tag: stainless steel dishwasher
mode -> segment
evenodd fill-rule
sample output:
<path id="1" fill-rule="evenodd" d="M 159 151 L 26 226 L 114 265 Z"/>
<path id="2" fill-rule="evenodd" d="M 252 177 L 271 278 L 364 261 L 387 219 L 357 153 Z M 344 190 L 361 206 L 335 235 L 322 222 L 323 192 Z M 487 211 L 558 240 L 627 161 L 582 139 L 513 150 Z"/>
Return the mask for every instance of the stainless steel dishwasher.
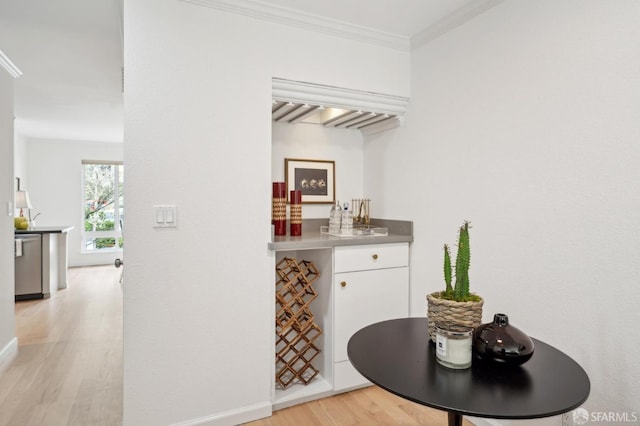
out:
<path id="1" fill-rule="evenodd" d="M 21 300 L 43 298 L 42 279 L 42 243 L 40 234 L 19 234 L 15 236 L 15 301 Z"/>

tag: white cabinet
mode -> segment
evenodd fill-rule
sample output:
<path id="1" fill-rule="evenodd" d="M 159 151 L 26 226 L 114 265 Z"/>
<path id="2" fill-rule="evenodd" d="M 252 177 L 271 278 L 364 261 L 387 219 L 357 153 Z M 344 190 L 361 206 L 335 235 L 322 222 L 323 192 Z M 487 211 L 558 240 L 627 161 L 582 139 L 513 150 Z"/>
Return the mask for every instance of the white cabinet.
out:
<path id="1" fill-rule="evenodd" d="M 409 300 L 408 243 L 395 243 L 352 246 L 339 246 L 334 249 L 334 343 L 333 348 L 334 376 L 333 384 L 334 390 L 339 391 L 368 383 L 352 366 L 347 355 L 347 343 L 351 336 L 360 329 L 370 324 L 389 319 L 407 317 L 409 313 Z"/>
<path id="2" fill-rule="evenodd" d="M 284 389 L 277 387 L 274 382 L 273 409 L 278 409 L 345 391 L 369 383 L 352 367 L 347 355 L 348 340 L 358 330 L 372 323 L 394 318 L 407 317 L 409 312 L 409 242 L 401 242 L 328 247 L 315 249 L 283 250 L 276 251 L 274 261 L 278 263 L 284 256 L 312 261 L 320 272 L 319 279 L 313 285 L 318 297 L 310 305 L 315 321 L 323 333 L 315 343 L 321 352 L 313 362 L 319 373 L 308 385 L 294 384 Z"/>

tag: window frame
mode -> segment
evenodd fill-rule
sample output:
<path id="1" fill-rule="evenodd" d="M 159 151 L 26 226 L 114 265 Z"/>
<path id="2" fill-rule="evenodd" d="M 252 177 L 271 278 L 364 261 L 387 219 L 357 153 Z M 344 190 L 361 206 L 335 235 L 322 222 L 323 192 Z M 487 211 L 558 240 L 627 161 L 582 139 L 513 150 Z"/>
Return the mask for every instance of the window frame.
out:
<path id="1" fill-rule="evenodd" d="M 121 252 L 123 248 L 119 246 L 118 242 L 123 236 L 123 232 L 120 212 L 122 208 L 122 217 L 124 217 L 124 191 L 122 195 L 123 201 L 121 206 L 120 200 L 121 196 L 115 196 L 113 209 L 114 211 L 114 230 L 92 231 L 85 231 L 85 225 L 86 221 L 85 214 L 86 202 L 85 177 L 86 173 L 85 166 L 90 165 L 105 165 L 114 166 L 114 180 L 116 187 L 121 184 L 124 186 L 123 176 L 120 176 L 120 166 L 122 166 L 122 175 L 124 175 L 124 162 L 116 160 L 81 160 L 81 242 L 80 240 L 82 254 L 92 254 L 112 252 Z M 88 242 L 98 238 L 114 238 L 116 242 L 115 246 L 110 248 L 88 249 Z"/>

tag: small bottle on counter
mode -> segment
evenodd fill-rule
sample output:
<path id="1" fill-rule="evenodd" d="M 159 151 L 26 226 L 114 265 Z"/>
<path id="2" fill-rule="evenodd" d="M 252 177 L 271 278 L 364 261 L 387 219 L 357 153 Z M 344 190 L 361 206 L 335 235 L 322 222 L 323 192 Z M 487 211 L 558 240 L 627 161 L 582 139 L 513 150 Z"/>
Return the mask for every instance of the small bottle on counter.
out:
<path id="1" fill-rule="evenodd" d="M 352 235 L 353 231 L 353 212 L 349 208 L 349 203 L 344 203 L 342 212 L 341 225 L 340 233 L 346 235 Z"/>
<path id="2" fill-rule="evenodd" d="M 332 205 L 330 213 L 329 222 L 329 234 L 337 234 L 340 232 L 341 224 L 342 209 L 341 209 L 339 201 Z"/>

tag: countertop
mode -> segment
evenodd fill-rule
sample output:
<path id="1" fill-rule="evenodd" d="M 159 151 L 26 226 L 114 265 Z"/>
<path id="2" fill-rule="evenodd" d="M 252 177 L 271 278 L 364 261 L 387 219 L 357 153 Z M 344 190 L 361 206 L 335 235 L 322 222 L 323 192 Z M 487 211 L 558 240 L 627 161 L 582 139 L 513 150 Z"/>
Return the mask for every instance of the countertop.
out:
<path id="1" fill-rule="evenodd" d="M 384 236 L 373 235 L 344 237 L 337 237 L 320 233 L 320 226 L 324 226 L 328 225 L 328 219 L 309 219 L 303 220 L 302 232 L 302 236 L 274 236 L 273 241 L 268 243 L 268 249 L 276 251 L 304 249 L 327 248 L 339 246 L 409 242 L 413 241 L 413 222 L 371 218 L 371 226 L 380 227 L 384 227 L 388 229 L 388 235 Z M 289 231 L 289 225 L 287 224 L 286 230 Z"/>
<path id="2" fill-rule="evenodd" d="M 15 234 L 42 234 L 61 233 L 65 233 L 73 229 L 73 226 L 44 226 L 23 230 L 15 229 Z"/>

